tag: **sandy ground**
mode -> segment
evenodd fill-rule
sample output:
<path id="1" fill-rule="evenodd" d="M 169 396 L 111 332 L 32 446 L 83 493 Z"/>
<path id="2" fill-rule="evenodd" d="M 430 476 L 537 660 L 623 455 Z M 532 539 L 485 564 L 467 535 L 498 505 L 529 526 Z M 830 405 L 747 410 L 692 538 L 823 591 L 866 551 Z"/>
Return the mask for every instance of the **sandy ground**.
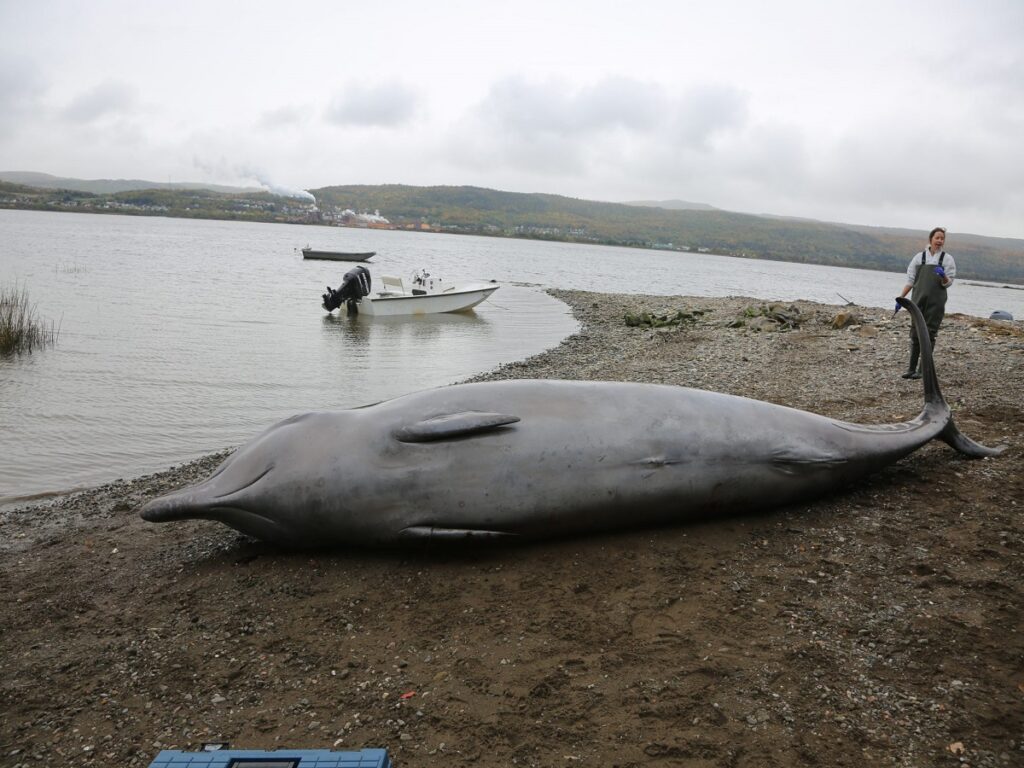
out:
<path id="1" fill-rule="evenodd" d="M 399 766 L 647 766 L 1024 766 L 1024 524 L 1024 337 L 1020 326 L 952 316 L 943 327 L 936 356 L 940 379 L 961 430 L 980 442 L 1011 446 L 1000 458 L 969 462 L 942 444 L 931 444 L 855 488 L 768 514 L 501 548 L 283 553 L 212 522 L 148 525 L 136 513 L 143 501 L 208 474 L 224 455 L 0 515 L 0 766 L 146 766 L 160 748 L 196 749 L 203 741 L 226 740 L 242 748 L 387 748 Z M 921 407 L 921 385 L 898 378 L 906 356 L 907 319 L 879 310 L 800 303 L 771 317 L 751 318 L 764 304 L 752 300 L 618 296 L 551 291 L 573 307 L 584 328 L 556 349 L 481 378 L 615 379 L 671 383 L 750 396 L 853 421 L 879 423 L 907 420 Z M 625 326 L 624 313 L 670 314 L 703 311 L 662 329 Z M 851 327 L 833 329 L 832 320 L 841 310 L 853 314 Z M 786 333 L 776 320 L 797 318 Z"/>

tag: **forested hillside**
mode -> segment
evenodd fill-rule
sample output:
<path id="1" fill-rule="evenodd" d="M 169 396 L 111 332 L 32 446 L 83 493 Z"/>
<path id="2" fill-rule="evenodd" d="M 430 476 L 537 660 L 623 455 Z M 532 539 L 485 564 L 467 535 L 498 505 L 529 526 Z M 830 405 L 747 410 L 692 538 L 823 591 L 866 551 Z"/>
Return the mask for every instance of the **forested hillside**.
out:
<path id="1" fill-rule="evenodd" d="M 758 216 L 696 207 L 683 210 L 679 201 L 665 201 L 667 206 L 607 203 L 547 194 L 514 193 L 469 186 L 416 187 L 403 185 L 335 186 L 309 190 L 316 202 L 264 192 L 222 192 L 203 189 L 147 188 L 111 193 L 42 188 L 0 181 L 0 207 L 30 209 L 315 224 L 346 223 L 343 211 L 378 211 L 396 228 L 664 249 L 903 272 L 912 254 L 924 248 L 926 232 L 847 225 L 771 216 Z M 962 234 L 950 231 L 948 248 L 957 258 L 959 277 L 1024 284 L 1024 240 Z"/>
<path id="2" fill-rule="evenodd" d="M 736 256 L 903 272 L 913 252 L 922 250 L 928 233 L 864 227 L 710 210 L 676 210 L 583 200 L 553 195 L 512 193 L 474 187 L 419 187 L 387 185 L 383 186 L 334 186 L 310 191 L 323 203 L 358 210 L 379 210 L 393 222 L 425 221 L 438 223 L 443 230 L 697 251 L 702 250 Z M 951 231 L 948 245 L 960 264 L 960 276 L 986 280 L 1024 283 L 1024 240 L 958 235 Z"/>

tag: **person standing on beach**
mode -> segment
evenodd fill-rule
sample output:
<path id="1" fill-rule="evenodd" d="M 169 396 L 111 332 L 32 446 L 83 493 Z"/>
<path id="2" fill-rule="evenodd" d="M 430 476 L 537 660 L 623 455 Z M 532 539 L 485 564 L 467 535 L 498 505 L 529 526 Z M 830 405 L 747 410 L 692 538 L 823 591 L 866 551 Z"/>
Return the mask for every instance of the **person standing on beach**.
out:
<path id="1" fill-rule="evenodd" d="M 906 283 L 900 296 L 905 297 L 912 291 L 911 299 L 921 310 L 925 318 L 933 349 L 939 328 L 944 317 L 947 292 L 956 275 L 956 266 L 953 257 L 944 251 L 946 232 L 945 228 L 937 227 L 929 232 L 928 247 L 912 258 L 908 267 Z M 908 369 L 901 377 L 908 379 L 921 379 L 921 373 L 919 369 L 920 345 L 911 327 L 911 354 Z"/>

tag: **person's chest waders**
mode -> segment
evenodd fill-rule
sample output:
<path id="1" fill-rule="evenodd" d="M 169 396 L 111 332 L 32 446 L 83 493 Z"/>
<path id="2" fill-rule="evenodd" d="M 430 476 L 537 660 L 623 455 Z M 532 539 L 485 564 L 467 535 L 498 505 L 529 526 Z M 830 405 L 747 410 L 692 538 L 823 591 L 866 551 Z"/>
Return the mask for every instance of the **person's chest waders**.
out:
<path id="1" fill-rule="evenodd" d="M 932 345 L 934 349 L 937 334 L 944 316 L 948 290 L 942 285 L 942 279 L 935 271 L 937 266 L 942 266 L 945 255 L 944 251 L 940 252 L 937 265 L 930 265 L 925 263 L 927 251 L 921 253 L 921 262 L 918 266 L 911 297 L 924 316 Z M 915 333 L 911 327 L 911 357 L 909 372 L 916 372 L 920 354 L 920 347 Z"/>

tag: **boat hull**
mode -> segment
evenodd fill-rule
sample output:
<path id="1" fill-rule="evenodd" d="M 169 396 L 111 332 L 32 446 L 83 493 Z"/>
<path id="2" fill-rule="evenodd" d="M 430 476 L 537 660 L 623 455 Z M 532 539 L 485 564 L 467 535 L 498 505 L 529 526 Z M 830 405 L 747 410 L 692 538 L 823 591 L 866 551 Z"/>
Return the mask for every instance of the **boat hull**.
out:
<path id="1" fill-rule="evenodd" d="M 303 259 L 354 262 L 364 262 L 369 260 L 377 252 L 342 252 L 302 249 Z"/>
<path id="2" fill-rule="evenodd" d="M 359 302 L 359 313 L 372 316 L 420 315 L 468 311 L 488 298 L 500 286 L 494 285 L 479 285 L 438 293 L 419 295 L 412 295 L 365 297 Z"/>

